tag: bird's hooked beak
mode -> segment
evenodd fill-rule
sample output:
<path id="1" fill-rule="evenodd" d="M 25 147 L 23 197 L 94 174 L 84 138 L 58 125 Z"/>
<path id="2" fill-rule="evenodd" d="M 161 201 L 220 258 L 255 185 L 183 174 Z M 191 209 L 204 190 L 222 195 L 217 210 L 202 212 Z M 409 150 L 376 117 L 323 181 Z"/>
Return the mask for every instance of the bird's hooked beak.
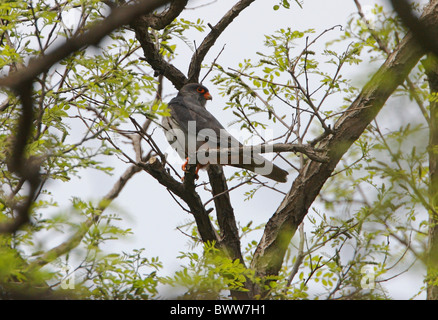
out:
<path id="1" fill-rule="evenodd" d="M 212 100 L 212 97 L 210 93 L 209 92 L 205 92 L 205 94 L 203 95 L 206 100 Z"/>

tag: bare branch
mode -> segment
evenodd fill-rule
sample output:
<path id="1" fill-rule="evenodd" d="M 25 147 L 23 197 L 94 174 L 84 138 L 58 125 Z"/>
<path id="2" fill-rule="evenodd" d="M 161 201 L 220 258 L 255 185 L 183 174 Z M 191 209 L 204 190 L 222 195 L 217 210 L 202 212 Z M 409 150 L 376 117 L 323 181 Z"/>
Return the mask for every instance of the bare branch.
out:
<path id="1" fill-rule="evenodd" d="M 212 188 L 212 194 L 218 196 L 214 196 L 214 202 L 215 204 L 217 217 L 221 232 L 221 241 L 227 249 L 231 258 L 234 259 L 239 259 L 243 263 L 244 263 L 240 248 L 240 240 L 237 225 L 235 220 L 234 211 L 230 201 L 230 197 L 227 184 L 220 178 L 223 174 L 221 166 L 216 166 L 210 165 L 207 170 L 209 176 L 210 184 Z"/>
<path id="2" fill-rule="evenodd" d="M 289 152 L 300 153 L 304 154 L 314 161 L 323 163 L 329 161 L 329 158 L 324 155 L 320 155 L 325 151 L 322 149 L 318 149 L 314 148 L 309 145 L 289 143 L 278 143 L 276 144 L 263 144 L 255 146 L 245 146 L 229 148 L 213 149 L 208 149 L 208 157 L 219 159 L 227 158 L 232 155 L 239 156 L 240 159 L 244 154 L 259 153 L 268 153 L 275 152 L 273 153 Z M 207 151 L 203 150 L 199 150 L 197 154 L 204 156 L 206 156 Z"/>
<path id="3" fill-rule="evenodd" d="M 241 12 L 256 0 L 241 0 L 229 10 L 219 22 L 214 26 L 209 25 L 211 29 L 210 33 L 206 36 L 201 44 L 192 57 L 188 73 L 188 82 L 199 82 L 199 77 L 202 63 L 204 59 L 208 52 L 215 43 L 218 38 L 222 33 L 229 25 Z"/>
<path id="4" fill-rule="evenodd" d="M 216 209 L 217 219 L 221 233 L 221 240 L 220 245 L 222 245 L 227 252 L 230 258 L 233 260 L 238 259 L 244 266 L 244 260 L 241 251 L 241 246 L 239 234 L 233 208 L 230 201 L 230 197 L 226 180 L 223 179 L 224 175 L 221 166 L 215 165 L 210 165 L 207 169 L 212 190 L 212 195 L 219 195 L 214 197 L 214 201 Z M 232 291 L 231 294 L 235 299 L 248 299 L 248 295 L 246 292 Z M 249 285 L 248 280 L 245 285 Z"/>
<path id="5" fill-rule="evenodd" d="M 195 192 L 193 183 L 194 177 L 194 172 L 190 172 L 191 176 L 186 175 L 186 176 L 183 184 L 174 179 L 166 170 L 158 159 L 154 157 L 151 157 L 148 162 L 139 162 L 137 165 L 154 177 L 157 181 L 183 200 L 189 207 L 195 219 L 202 241 L 220 244 L 220 239 L 212 225 L 207 212 L 197 192 Z"/>
<path id="6" fill-rule="evenodd" d="M 284 292 L 286 295 L 288 288 L 292 284 L 293 279 L 298 272 L 299 268 L 301 265 L 303 261 L 305 256 L 304 251 L 304 244 L 305 240 L 304 225 L 302 222 L 299 228 L 300 238 L 298 250 L 296 257 L 296 260 L 293 266 L 287 282 L 286 289 L 285 287 Z"/>

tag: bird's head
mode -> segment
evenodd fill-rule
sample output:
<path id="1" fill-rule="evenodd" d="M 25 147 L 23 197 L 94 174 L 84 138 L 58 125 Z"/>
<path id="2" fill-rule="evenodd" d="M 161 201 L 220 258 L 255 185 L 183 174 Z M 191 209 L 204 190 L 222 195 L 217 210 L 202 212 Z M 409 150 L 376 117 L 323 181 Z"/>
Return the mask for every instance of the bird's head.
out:
<path id="1" fill-rule="evenodd" d="M 208 89 L 204 86 L 200 84 L 194 83 L 184 85 L 181 89 L 180 92 L 183 96 L 189 96 L 197 100 L 204 108 L 207 100 L 212 100 L 212 96 L 210 94 Z"/>

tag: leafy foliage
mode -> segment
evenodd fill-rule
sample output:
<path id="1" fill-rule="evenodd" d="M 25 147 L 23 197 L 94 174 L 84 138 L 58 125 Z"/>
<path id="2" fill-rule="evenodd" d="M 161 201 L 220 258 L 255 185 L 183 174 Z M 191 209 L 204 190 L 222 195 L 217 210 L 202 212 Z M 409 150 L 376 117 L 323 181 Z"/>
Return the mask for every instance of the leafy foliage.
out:
<path id="1" fill-rule="evenodd" d="M 246 277 L 254 278 L 253 272 L 242 265 L 239 260 L 232 260 L 226 256 L 212 244 L 205 244 L 203 252 L 199 254 L 193 252 L 189 253 L 183 253 L 177 258 L 189 260 L 188 265 L 181 270 L 176 272 L 174 276 L 162 279 L 163 283 L 172 285 L 180 290 L 184 287 L 184 293 L 180 298 L 194 300 L 207 299 L 214 299 L 227 298 L 229 290 L 246 291 L 245 286 Z"/>

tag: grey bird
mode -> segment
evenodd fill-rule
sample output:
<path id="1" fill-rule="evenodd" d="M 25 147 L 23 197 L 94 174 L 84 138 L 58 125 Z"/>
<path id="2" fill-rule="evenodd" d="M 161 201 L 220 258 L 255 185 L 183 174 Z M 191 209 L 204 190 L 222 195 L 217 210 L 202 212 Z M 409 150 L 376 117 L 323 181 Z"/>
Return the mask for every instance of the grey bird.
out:
<path id="1" fill-rule="evenodd" d="M 167 140 L 182 158 L 187 160 L 183 166 L 184 172 L 188 162 L 197 165 L 196 175 L 199 169 L 211 164 L 229 165 L 235 167 L 245 169 L 262 175 L 278 182 L 286 182 L 288 173 L 257 153 L 249 151 L 249 155 L 241 152 L 234 151 L 234 155 L 229 149 L 224 158 L 220 157 L 218 153 L 208 152 L 213 150 L 232 148 L 236 150 L 243 146 L 238 140 L 234 138 L 206 108 L 206 104 L 207 100 L 213 100 L 208 90 L 205 86 L 195 83 L 191 83 L 183 86 L 177 95 L 167 104 L 171 115 L 163 117 L 162 124 Z"/>

